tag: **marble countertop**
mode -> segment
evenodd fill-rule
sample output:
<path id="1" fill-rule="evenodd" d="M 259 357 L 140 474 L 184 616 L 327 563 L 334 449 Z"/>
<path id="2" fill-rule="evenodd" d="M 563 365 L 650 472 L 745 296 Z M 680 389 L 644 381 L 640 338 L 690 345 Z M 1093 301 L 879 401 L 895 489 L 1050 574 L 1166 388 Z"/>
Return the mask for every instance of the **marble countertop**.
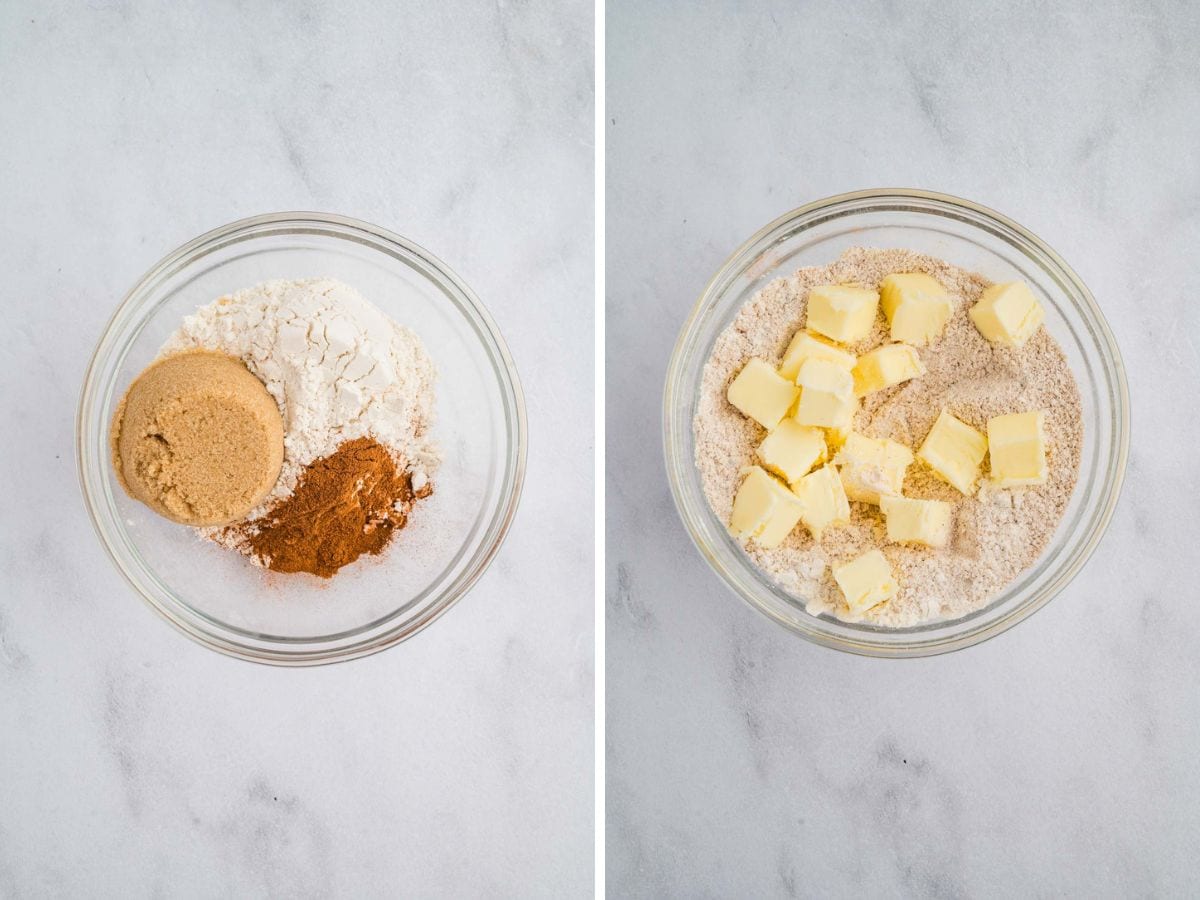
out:
<path id="1" fill-rule="evenodd" d="M 1199 9 L 1181 2 L 1033 4 L 774 3 L 753 12 L 731 3 L 701 3 L 687 16 L 633 0 L 609 0 L 607 42 L 607 471 L 608 886 L 613 896 L 1185 896 L 1200 892 L 1196 850 L 1200 826 L 1200 617 L 1196 615 L 1200 476 L 1195 396 L 1200 388 L 1200 274 L 1195 261 L 1200 235 Z M 857 658 L 805 643 L 742 604 L 714 576 L 691 545 L 672 507 L 659 448 L 661 389 L 671 346 L 696 296 L 729 252 L 762 225 L 796 205 L 841 191 L 880 186 L 922 187 L 973 198 L 1029 226 L 1067 259 L 1094 291 L 1123 350 L 1132 392 L 1133 440 L 1125 490 L 1112 526 L 1089 566 L 1057 600 L 1015 629 L 975 648 L 936 659 L 894 661 Z"/>
<path id="2" fill-rule="evenodd" d="M 0 331 L 0 454 L 7 475 L 0 536 L 0 897 L 437 896 L 590 896 L 593 872 L 593 540 L 589 457 L 592 450 L 592 6 L 579 0 L 550 5 L 353 3 L 193 3 L 6 3 L 0 9 L 0 113 L 6 127 L 0 153 L 0 264 L 5 321 Z M 524 501 L 503 550 L 474 590 L 434 626 L 398 648 L 354 663 L 306 670 L 275 669 L 223 658 L 171 631 L 136 598 L 102 552 L 82 507 L 74 460 L 74 417 L 83 371 L 101 330 L 126 288 L 167 251 L 208 229 L 252 213 L 311 208 L 352 215 L 405 234 L 447 261 L 483 298 L 509 343 L 527 394 L 531 444 Z"/>

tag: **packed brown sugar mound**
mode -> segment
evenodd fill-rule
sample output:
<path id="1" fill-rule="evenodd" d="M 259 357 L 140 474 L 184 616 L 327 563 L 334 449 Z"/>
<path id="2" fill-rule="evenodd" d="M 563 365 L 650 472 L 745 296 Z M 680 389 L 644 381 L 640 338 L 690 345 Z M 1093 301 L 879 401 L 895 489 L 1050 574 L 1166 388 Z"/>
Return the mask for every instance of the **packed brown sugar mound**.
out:
<path id="1" fill-rule="evenodd" d="M 172 521 L 195 526 L 224 525 L 245 515 L 265 498 L 278 479 L 284 456 L 284 427 L 278 406 L 262 384 L 239 359 L 213 352 L 188 352 L 165 357 L 147 368 L 131 385 L 118 406 L 111 432 L 112 459 L 120 482 L 129 494 Z"/>

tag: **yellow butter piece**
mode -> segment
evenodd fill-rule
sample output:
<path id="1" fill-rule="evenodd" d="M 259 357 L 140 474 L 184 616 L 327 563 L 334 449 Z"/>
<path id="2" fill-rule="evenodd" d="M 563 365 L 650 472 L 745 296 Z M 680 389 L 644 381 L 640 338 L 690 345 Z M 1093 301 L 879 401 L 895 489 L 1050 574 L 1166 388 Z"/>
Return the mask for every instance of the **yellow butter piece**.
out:
<path id="1" fill-rule="evenodd" d="M 779 375 L 794 382 L 804 361 L 812 358 L 821 359 L 838 364 L 845 368 L 850 369 L 854 367 L 856 360 L 855 356 L 825 340 L 802 329 L 796 332 L 787 348 L 779 368 Z"/>
<path id="2" fill-rule="evenodd" d="M 808 294 L 806 328 L 838 342 L 850 344 L 864 340 L 869 334 L 874 324 L 879 302 L 879 293 L 873 289 L 847 285 L 826 285 L 813 287 Z"/>
<path id="3" fill-rule="evenodd" d="M 985 436 L 949 413 L 947 409 L 942 409 L 933 427 L 916 455 L 931 467 L 934 473 L 968 496 L 975 493 L 981 463 L 987 451 L 987 440 Z"/>
<path id="4" fill-rule="evenodd" d="M 858 358 L 857 362 L 852 371 L 856 396 L 861 397 L 869 393 L 899 384 L 925 374 L 926 369 L 920 358 L 916 349 L 908 344 L 895 343 L 882 346 Z"/>
<path id="5" fill-rule="evenodd" d="M 802 425 L 791 418 L 784 418 L 777 428 L 770 432 L 757 449 L 757 454 L 764 467 L 791 483 L 795 483 L 825 457 L 826 447 L 823 430 L 815 427 Z"/>
<path id="6" fill-rule="evenodd" d="M 761 359 L 752 358 L 732 381 L 727 392 L 728 401 L 741 412 L 769 430 L 776 427 L 798 397 L 799 389 L 791 382 L 779 376 L 775 369 Z"/>
<path id="7" fill-rule="evenodd" d="M 852 500 L 874 504 L 880 504 L 881 495 L 899 495 L 902 490 L 906 469 L 914 458 L 910 448 L 891 440 L 870 438 L 852 431 L 834 461 L 839 467 L 840 477 L 847 497 Z"/>
<path id="8" fill-rule="evenodd" d="M 995 417 L 988 420 L 987 433 L 992 483 L 1001 488 L 1018 486 L 1045 484 L 1048 474 L 1045 445 L 1044 414 L 1041 410 Z"/>
<path id="9" fill-rule="evenodd" d="M 830 428 L 849 427 L 857 408 L 857 400 L 854 394 L 852 373 L 842 366 L 822 359 L 808 359 L 801 367 L 796 380 L 800 388 L 800 397 L 793 416 L 799 424 Z"/>
<path id="10" fill-rule="evenodd" d="M 968 313 L 982 335 L 990 341 L 1017 348 L 1021 348 L 1043 322 L 1045 316 L 1043 307 L 1024 282 L 1011 282 L 992 285 L 984 290 L 978 302 Z"/>
<path id="11" fill-rule="evenodd" d="M 832 453 L 840 449 L 845 443 L 851 433 L 853 433 L 853 426 L 851 424 L 844 427 L 824 428 L 827 449 Z"/>
<path id="12" fill-rule="evenodd" d="M 830 526 L 850 523 L 849 504 L 836 468 L 828 464 L 803 477 L 794 485 L 793 489 L 801 504 L 800 518 L 816 539 L 820 540 L 823 531 Z"/>
<path id="13" fill-rule="evenodd" d="M 941 501 L 908 498 L 897 496 L 882 496 L 879 505 L 886 519 L 887 539 L 892 542 L 920 544 L 935 548 L 944 547 L 949 539 L 951 522 L 952 504 Z"/>
<path id="14" fill-rule="evenodd" d="M 886 276 L 881 283 L 880 290 L 881 305 L 889 324 L 892 339 L 920 347 L 940 337 L 953 312 L 953 304 L 948 293 L 936 279 L 923 273 L 899 273 Z"/>
<path id="15" fill-rule="evenodd" d="M 802 511 L 800 500 L 784 485 L 759 466 L 752 466 L 749 470 L 735 497 L 730 523 L 730 531 L 741 540 L 753 539 L 766 550 L 776 547 L 799 522 Z"/>
<path id="16" fill-rule="evenodd" d="M 889 600 L 897 594 L 898 586 L 886 557 L 877 549 L 873 549 L 848 562 L 832 567 L 832 574 L 842 592 L 851 615 L 859 616 L 876 606 Z"/>

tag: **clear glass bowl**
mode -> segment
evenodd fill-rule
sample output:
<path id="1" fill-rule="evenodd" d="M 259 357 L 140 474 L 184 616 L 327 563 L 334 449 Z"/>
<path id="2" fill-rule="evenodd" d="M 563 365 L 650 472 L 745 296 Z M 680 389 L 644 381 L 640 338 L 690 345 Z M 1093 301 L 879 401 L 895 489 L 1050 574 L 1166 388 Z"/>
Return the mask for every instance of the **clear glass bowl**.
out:
<path id="1" fill-rule="evenodd" d="M 85 376 L 77 422 L 77 454 L 84 499 L 98 535 L 122 574 L 156 612 L 201 644 L 239 658 L 282 665 L 313 665 L 363 656 L 398 643 L 433 622 L 475 583 L 498 551 L 517 508 L 525 467 L 526 425 L 523 397 L 512 361 L 494 322 L 469 288 L 439 260 L 406 239 L 369 224 L 336 215 L 280 212 L 239 221 L 202 235 L 162 259 L 131 289 L 106 327 Z M 384 553 L 359 560 L 330 580 L 268 572 L 166 520 L 129 498 L 117 483 L 110 461 L 108 435 L 113 408 L 132 379 L 156 356 L 163 341 L 197 307 L 225 293 L 271 279 L 323 276 L 342 280 L 420 336 L 438 369 L 434 433 L 446 459 L 434 480 L 435 493 L 421 505 Z"/>
<path id="2" fill-rule="evenodd" d="M 894 189 L 843 194 L 803 206 L 772 222 L 738 248 L 710 281 L 683 328 L 670 361 L 664 396 L 664 435 L 667 470 L 676 505 L 689 534 L 708 563 L 735 593 L 775 621 L 815 643 L 861 654 L 888 657 L 932 655 L 966 647 L 1004 631 L 1042 607 L 1068 584 L 1097 546 L 1117 503 L 1126 464 L 1129 435 L 1129 397 L 1124 369 L 1116 343 L 1091 293 L 1063 260 L 1031 232 L 994 211 L 962 199 L 923 191 Z M 939 257 L 997 281 L 1024 279 L 1046 306 L 1046 326 L 1065 352 L 1081 391 L 1085 433 L 1079 480 L 1061 524 L 1041 557 L 986 607 L 961 618 L 902 629 L 888 629 L 808 614 L 801 600 L 786 593 L 756 567 L 707 505 L 694 459 L 693 421 L 703 368 L 716 339 L 748 299 L 769 282 L 804 266 L 829 264 L 849 246 L 905 248 Z"/>

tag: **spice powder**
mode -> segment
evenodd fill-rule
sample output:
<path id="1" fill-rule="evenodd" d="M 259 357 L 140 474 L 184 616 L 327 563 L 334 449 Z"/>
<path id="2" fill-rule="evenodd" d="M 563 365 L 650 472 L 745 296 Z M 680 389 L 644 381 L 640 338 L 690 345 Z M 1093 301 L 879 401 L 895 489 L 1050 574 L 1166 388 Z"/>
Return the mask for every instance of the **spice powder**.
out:
<path id="1" fill-rule="evenodd" d="M 287 573 L 304 572 L 328 578 L 363 554 L 378 554 L 405 523 L 415 498 L 410 475 L 398 468 L 390 451 L 373 438 L 365 437 L 341 443 L 334 453 L 310 463 L 302 471 L 294 491 L 255 520 L 234 527 L 238 540 L 270 570 Z M 427 484 L 418 496 L 425 497 L 432 491 Z"/>

